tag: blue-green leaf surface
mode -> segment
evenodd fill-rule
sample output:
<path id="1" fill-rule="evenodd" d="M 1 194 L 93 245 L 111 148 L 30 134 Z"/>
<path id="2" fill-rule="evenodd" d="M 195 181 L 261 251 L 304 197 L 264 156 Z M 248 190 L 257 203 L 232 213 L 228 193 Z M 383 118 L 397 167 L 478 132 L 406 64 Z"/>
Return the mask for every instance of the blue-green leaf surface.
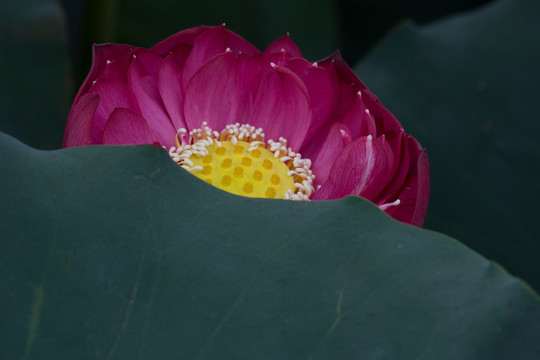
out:
<path id="1" fill-rule="evenodd" d="M 86 147 L 48 152 L 35 150 L 1 134 L 0 217 L 0 307 L 2 311 L 0 352 L 7 359 L 329 359 L 537 359 L 540 354 L 540 303 L 536 294 L 520 281 L 451 238 L 394 221 L 370 203 L 354 196 L 337 201 L 315 202 L 251 199 L 227 194 L 193 177 L 170 160 L 167 153 L 158 147 Z"/>

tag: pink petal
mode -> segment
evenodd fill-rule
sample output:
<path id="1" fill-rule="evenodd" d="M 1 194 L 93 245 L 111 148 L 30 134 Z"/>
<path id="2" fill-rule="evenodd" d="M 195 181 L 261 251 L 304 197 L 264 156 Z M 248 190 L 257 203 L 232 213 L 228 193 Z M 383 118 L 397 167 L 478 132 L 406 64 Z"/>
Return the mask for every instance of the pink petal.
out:
<path id="1" fill-rule="evenodd" d="M 429 180 L 430 174 L 430 170 L 428 158 L 427 153 L 423 149 L 420 155 L 419 155 L 417 163 L 418 177 L 418 186 L 415 209 L 410 223 L 417 226 L 421 227 L 423 224 L 427 213 L 429 197 L 430 187 Z"/>
<path id="2" fill-rule="evenodd" d="M 95 44 L 92 49 L 92 65 L 89 73 L 79 90 L 75 98 L 74 103 L 76 103 L 83 94 L 86 93 L 91 86 L 93 82 L 106 66 L 109 61 L 114 61 L 120 58 L 125 54 L 129 53 L 136 47 L 120 44 L 107 44 L 97 45 Z"/>
<path id="3" fill-rule="evenodd" d="M 113 110 L 117 107 L 122 107 L 132 109 L 134 109 L 134 105 L 131 101 L 131 97 L 127 86 L 123 81 L 110 79 L 98 79 L 90 89 L 90 92 L 98 94 L 100 100 L 95 115 L 92 130 L 92 136 L 94 143 L 101 143 L 104 128 L 109 117 Z"/>
<path id="4" fill-rule="evenodd" d="M 173 53 L 165 58 L 161 64 L 158 76 L 158 87 L 161 98 L 168 113 L 175 129 L 186 128 L 183 111 L 184 105 L 184 91 L 181 84 L 182 73 L 174 58 Z"/>
<path id="5" fill-rule="evenodd" d="M 357 138 L 361 136 L 373 135 L 377 135 L 375 122 L 373 117 L 368 110 L 367 110 L 363 101 L 361 92 L 356 92 L 358 93 L 351 94 L 352 102 L 347 112 L 338 117 L 334 120 L 344 124 L 350 129 L 352 138 Z M 352 88 L 345 88 L 342 93 L 348 93 L 353 92 Z M 341 105 L 337 107 L 343 106 Z"/>
<path id="6" fill-rule="evenodd" d="M 140 63 L 146 72 L 151 75 L 155 79 L 157 79 L 159 70 L 161 66 L 163 59 L 161 56 L 141 48 L 133 52 L 133 54 Z"/>
<path id="7" fill-rule="evenodd" d="M 210 27 L 204 26 L 195 27 L 181 31 L 163 40 L 157 44 L 150 48 L 150 51 L 165 56 L 174 48 L 180 45 L 187 45 L 192 47 L 194 43 L 196 38 L 201 34 L 211 28 Z"/>
<path id="8" fill-rule="evenodd" d="M 279 66 L 284 66 L 291 57 L 285 52 L 277 52 L 279 53 L 274 53 L 262 56 L 258 59 L 261 69 L 260 76 L 261 80 L 268 72 L 273 71 L 272 64 Z"/>
<path id="9" fill-rule="evenodd" d="M 172 50 L 170 54 L 174 59 L 178 66 L 182 69 L 183 69 L 185 63 L 191 52 L 192 48 L 192 46 L 187 45 L 179 44 Z"/>
<path id="10" fill-rule="evenodd" d="M 236 53 L 240 52 L 249 56 L 254 56 L 261 53 L 260 51 L 240 36 L 228 30 L 222 25 L 209 29 L 196 38 L 193 49 L 184 66 L 183 82 L 186 86 L 195 72 L 205 63 L 215 56 L 224 52 L 229 48 L 232 52 Z"/>
<path id="11" fill-rule="evenodd" d="M 245 123 L 249 114 L 251 103 L 250 95 L 254 80 L 260 69 L 256 60 L 243 54 L 235 55 L 231 52 L 226 52 L 215 57 L 200 68 L 193 76 L 187 88 L 184 109 L 185 119 L 188 129 L 200 128 L 204 120 L 213 130 L 220 131 L 227 125 L 238 122 Z"/>
<path id="12" fill-rule="evenodd" d="M 399 197 L 400 201 L 400 205 L 388 208 L 386 212 L 393 217 L 400 221 L 417 226 L 422 226 L 427 213 L 429 194 L 429 171 L 430 173 L 428 158 L 426 152 L 412 136 L 408 136 L 408 143 L 411 154 L 411 164 L 407 180 Z"/>
<path id="13" fill-rule="evenodd" d="M 411 156 L 407 139 L 407 135 L 404 131 L 400 131 L 397 133 L 389 132 L 385 136 L 392 149 L 395 158 L 400 160 L 394 162 L 394 169 L 389 173 L 390 182 L 377 198 L 372 200 L 377 204 L 382 205 L 386 203 L 391 203 L 398 199 L 407 177 L 409 174 L 411 160 Z"/>
<path id="14" fill-rule="evenodd" d="M 315 186 L 322 184 L 327 180 L 332 166 L 337 157 L 347 145 L 352 141 L 347 127 L 342 124 L 335 123 L 331 128 L 323 144 L 318 146 L 317 153 L 311 155 L 306 153 L 306 157 L 312 160 L 312 165 L 311 169 L 316 176 L 315 181 Z"/>
<path id="15" fill-rule="evenodd" d="M 319 63 L 326 67 L 333 67 L 336 71 L 341 81 L 351 87 L 356 92 L 361 91 L 365 105 L 369 110 L 376 121 L 378 134 L 383 134 L 388 131 L 397 131 L 403 128 L 402 127 L 398 120 L 391 114 L 389 110 L 384 107 L 380 101 L 367 87 L 358 77 L 350 67 L 346 63 L 341 56 L 339 52 L 336 52 Z"/>
<path id="16" fill-rule="evenodd" d="M 285 66 L 297 74 L 304 83 L 308 92 L 313 115 L 312 121 L 305 140 L 309 141 L 323 126 L 328 121 L 331 114 L 333 113 L 338 101 L 340 91 L 338 80 L 334 73 L 330 72 L 314 63 L 310 63 L 306 60 L 302 58 L 291 58 Z"/>
<path id="17" fill-rule="evenodd" d="M 340 198 L 349 195 L 356 195 L 365 197 L 369 200 L 373 200 L 389 181 L 388 174 L 392 167 L 394 159 L 391 149 L 384 138 L 374 138 L 370 136 L 359 138 L 348 146 L 343 151 L 338 157 L 331 168 L 328 181 L 313 195 L 312 200 L 319 200 Z"/>
<path id="18" fill-rule="evenodd" d="M 375 119 L 375 123 L 377 124 L 377 134 L 383 134 L 389 131 L 398 131 L 403 129 L 402 126 L 395 116 L 386 108 L 384 106 L 376 96 L 367 89 L 362 91 L 363 95 L 364 102 L 369 110 L 371 114 Z"/>
<path id="19" fill-rule="evenodd" d="M 128 79 L 129 89 L 131 93 L 138 111 L 148 123 L 155 131 L 159 132 L 162 137 L 167 138 L 174 139 L 176 131 L 166 111 L 162 101 L 154 78 L 144 70 L 138 59 L 133 59 L 128 70 Z"/>
<path id="20" fill-rule="evenodd" d="M 133 51 L 125 54 L 121 57 L 119 59 L 107 61 L 105 66 L 97 78 L 100 79 L 110 79 L 119 80 L 127 82 L 127 69 L 131 60 L 133 52 L 134 52 L 138 49 L 134 49 Z"/>
<path id="21" fill-rule="evenodd" d="M 116 108 L 111 115 L 104 130 L 103 137 L 103 144 L 120 145 L 137 145 L 158 143 L 165 146 L 166 139 L 164 139 L 152 129 L 148 125 L 145 119 L 135 112 L 131 110 L 123 108 Z"/>
<path id="22" fill-rule="evenodd" d="M 367 88 L 353 71 L 342 58 L 340 52 L 336 50 L 333 54 L 319 62 L 321 66 L 334 68 L 339 77 L 342 82 L 352 87 L 355 91 L 368 89 Z"/>
<path id="23" fill-rule="evenodd" d="M 288 139 L 288 144 L 296 153 L 300 149 L 310 125 L 312 114 L 310 105 L 308 92 L 300 78 L 289 69 L 277 66 L 274 66 L 273 71 L 270 71 L 262 80 L 258 88 L 253 107 L 248 123 L 256 127 L 261 127 L 264 131 L 267 140 L 271 139 L 277 141 L 281 137 Z"/>
<path id="24" fill-rule="evenodd" d="M 88 145 L 92 145 L 92 124 L 99 101 L 99 95 L 90 93 L 88 93 L 81 96 L 71 109 L 67 122 L 64 137 L 63 145 L 65 148 L 70 147 Z"/>
<path id="25" fill-rule="evenodd" d="M 263 54 L 265 56 L 269 55 L 283 52 L 287 53 L 288 57 L 302 57 L 302 53 L 296 44 L 290 38 L 289 34 L 277 39 L 268 46 L 265 50 Z"/>

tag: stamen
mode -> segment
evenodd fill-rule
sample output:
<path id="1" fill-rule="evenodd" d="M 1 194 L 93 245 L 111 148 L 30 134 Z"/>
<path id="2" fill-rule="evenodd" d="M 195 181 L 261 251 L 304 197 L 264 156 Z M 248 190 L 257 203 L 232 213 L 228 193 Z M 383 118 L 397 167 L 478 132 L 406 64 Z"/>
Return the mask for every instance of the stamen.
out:
<path id="1" fill-rule="evenodd" d="M 262 129 L 246 124 L 240 125 L 239 123 L 228 125 L 220 132 L 214 131 L 204 121 L 199 129 L 194 129 L 187 133 L 186 129 L 179 129 L 175 137 L 176 147 L 169 148 L 169 154 L 173 160 L 186 170 L 221 189 L 245 196 L 273 198 L 280 195 L 283 199 L 300 200 L 307 200 L 315 192 L 314 181 L 315 177 L 310 168 L 312 162 L 308 159 L 302 159 L 301 155 L 292 151 L 287 145 L 287 140 L 281 136 L 277 141 L 271 140 L 265 141 L 265 135 Z"/>
<path id="2" fill-rule="evenodd" d="M 400 205 L 401 201 L 398 199 L 391 203 L 387 203 L 380 205 L 379 206 L 380 209 L 384 211 L 388 208 L 391 207 Z"/>

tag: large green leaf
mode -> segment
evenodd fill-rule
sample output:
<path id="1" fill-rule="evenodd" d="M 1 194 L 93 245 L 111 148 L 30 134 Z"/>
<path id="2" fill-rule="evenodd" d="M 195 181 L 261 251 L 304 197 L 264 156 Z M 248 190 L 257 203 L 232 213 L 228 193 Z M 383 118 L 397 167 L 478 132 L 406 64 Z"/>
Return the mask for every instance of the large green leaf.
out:
<path id="1" fill-rule="evenodd" d="M 8 133 L 36 147 L 49 149 L 61 147 L 63 132 L 72 94 L 72 88 L 67 49 L 67 37 L 62 10 L 56 1 L 51 0 L 0 1 L 0 130 Z"/>
<path id="2" fill-rule="evenodd" d="M 540 197 L 540 125 L 538 113 L 538 98 L 540 94 L 540 2 L 533 0 L 504 0 L 479 11 L 457 17 L 425 27 L 418 27 L 408 23 L 402 25 L 387 37 L 356 69 L 362 79 L 398 117 L 407 131 L 415 135 L 428 150 L 432 174 L 430 206 L 425 226 L 455 236 L 488 258 L 499 262 L 513 273 L 521 277 L 540 290 L 540 228 L 538 224 L 538 201 Z"/>
<path id="3" fill-rule="evenodd" d="M 209 186 L 181 169 L 159 147 L 84 147 L 49 152 L 34 150 L 0 133 L 1 192 L 0 222 L 0 307 L 2 311 L 0 353 L 8 359 L 136 359 L 415 359 L 537 359 L 540 354 L 540 301 L 525 284 L 449 237 L 395 222 L 369 202 L 354 197 L 328 202 L 302 202 L 240 198 Z"/>

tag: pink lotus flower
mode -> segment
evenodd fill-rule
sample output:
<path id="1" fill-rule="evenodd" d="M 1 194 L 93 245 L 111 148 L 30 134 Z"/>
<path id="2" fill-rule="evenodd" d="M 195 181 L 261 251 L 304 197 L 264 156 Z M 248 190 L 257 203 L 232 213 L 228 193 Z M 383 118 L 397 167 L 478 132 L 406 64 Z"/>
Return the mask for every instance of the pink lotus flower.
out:
<path id="1" fill-rule="evenodd" d="M 222 189 L 244 196 L 314 200 L 336 199 L 349 195 L 363 196 L 398 220 L 418 226 L 422 225 L 426 214 L 429 191 L 429 167 L 426 153 L 413 137 L 406 134 L 397 120 L 364 85 L 342 59 L 338 52 L 319 62 L 308 62 L 288 35 L 276 40 L 262 53 L 241 37 L 222 26 L 212 27 L 198 27 L 182 31 L 147 49 L 117 44 L 95 45 L 93 53 L 93 62 L 90 73 L 77 94 L 68 119 L 64 140 L 64 147 L 98 144 L 158 144 L 167 149 L 173 160 L 193 174 Z"/>

